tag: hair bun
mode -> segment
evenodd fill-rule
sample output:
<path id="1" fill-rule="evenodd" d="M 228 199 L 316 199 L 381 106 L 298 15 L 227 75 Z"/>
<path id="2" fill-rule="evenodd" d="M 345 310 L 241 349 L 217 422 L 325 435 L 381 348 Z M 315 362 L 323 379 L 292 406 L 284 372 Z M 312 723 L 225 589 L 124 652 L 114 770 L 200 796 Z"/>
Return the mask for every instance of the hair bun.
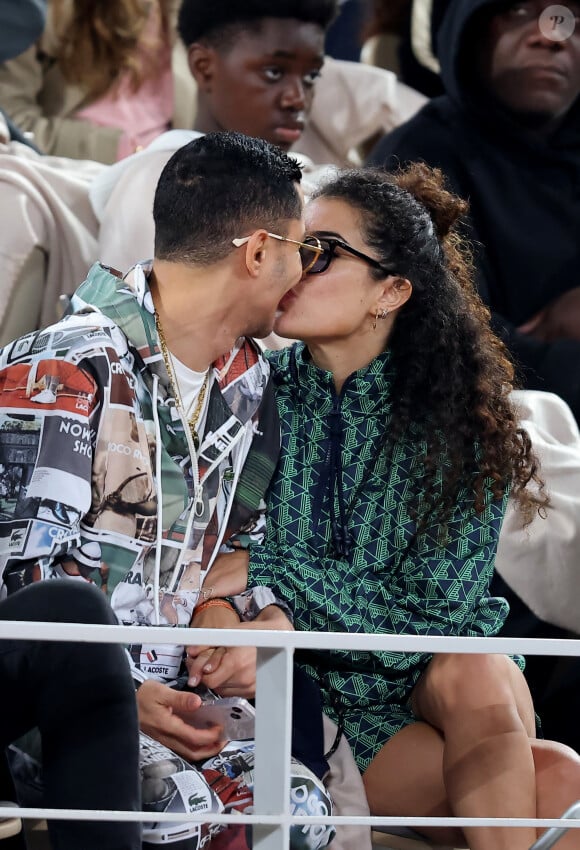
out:
<path id="1" fill-rule="evenodd" d="M 440 169 L 430 167 L 422 162 L 415 162 L 395 173 L 395 181 L 398 186 L 408 192 L 417 200 L 426 207 L 431 217 L 438 237 L 442 241 L 446 238 L 458 220 L 467 213 L 469 206 L 467 202 L 452 193 L 445 188 L 445 177 Z"/>

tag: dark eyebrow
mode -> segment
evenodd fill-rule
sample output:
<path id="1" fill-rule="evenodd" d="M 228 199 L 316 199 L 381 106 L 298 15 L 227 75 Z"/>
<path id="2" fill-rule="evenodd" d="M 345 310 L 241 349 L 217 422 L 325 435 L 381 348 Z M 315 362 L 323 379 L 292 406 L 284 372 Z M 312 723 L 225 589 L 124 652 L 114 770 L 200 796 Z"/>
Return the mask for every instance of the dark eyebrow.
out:
<path id="1" fill-rule="evenodd" d="M 292 59 L 296 58 L 296 54 L 292 52 L 288 51 L 281 50 L 277 50 L 268 55 L 277 58 L 283 58 Z"/>
<path id="2" fill-rule="evenodd" d="M 324 238 L 326 237 L 331 238 L 335 238 L 347 244 L 347 242 L 342 235 L 337 232 L 331 231 L 319 230 L 321 231 L 316 231 L 311 234 L 316 236 L 320 238 Z"/>
<path id="3" fill-rule="evenodd" d="M 277 59 L 284 59 L 293 60 L 297 58 L 297 54 L 293 52 L 280 49 L 281 50 L 277 50 L 270 54 L 268 54 L 268 58 Z M 324 54 L 322 53 L 316 57 L 316 61 L 323 65 L 324 61 Z"/>

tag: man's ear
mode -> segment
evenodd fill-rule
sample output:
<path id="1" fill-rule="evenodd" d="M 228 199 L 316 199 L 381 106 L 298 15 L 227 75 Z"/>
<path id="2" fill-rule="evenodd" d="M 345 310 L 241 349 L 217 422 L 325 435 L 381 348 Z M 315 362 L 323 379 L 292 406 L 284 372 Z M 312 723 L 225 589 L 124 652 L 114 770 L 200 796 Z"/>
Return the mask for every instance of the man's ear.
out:
<path id="1" fill-rule="evenodd" d="M 188 48 L 187 54 L 190 71 L 196 82 L 200 90 L 207 91 L 213 78 L 216 53 L 214 48 L 208 46 L 198 42 L 194 42 Z"/>
<path id="2" fill-rule="evenodd" d="M 268 237 L 267 231 L 262 229 L 254 231 L 249 238 L 245 246 L 245 252 L 244 259 L 247 272 L 252 278 L 257 278 L 263 270 L 266 258 Z"/>

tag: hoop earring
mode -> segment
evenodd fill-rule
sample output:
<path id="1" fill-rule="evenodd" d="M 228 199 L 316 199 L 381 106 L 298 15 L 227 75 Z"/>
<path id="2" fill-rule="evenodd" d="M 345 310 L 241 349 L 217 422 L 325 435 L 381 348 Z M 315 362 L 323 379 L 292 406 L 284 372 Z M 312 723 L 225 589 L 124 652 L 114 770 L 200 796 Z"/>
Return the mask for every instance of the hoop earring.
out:
<path id="1" fill-rule="evenodd" d="M 375 331 L 377 327 L 377 320 L 384 320 L 387 316 L 389 314 L 389 310 L 384 308 L 380 310 L 377 307 L 376 311 L 375 316 L 372 327 Z"/>

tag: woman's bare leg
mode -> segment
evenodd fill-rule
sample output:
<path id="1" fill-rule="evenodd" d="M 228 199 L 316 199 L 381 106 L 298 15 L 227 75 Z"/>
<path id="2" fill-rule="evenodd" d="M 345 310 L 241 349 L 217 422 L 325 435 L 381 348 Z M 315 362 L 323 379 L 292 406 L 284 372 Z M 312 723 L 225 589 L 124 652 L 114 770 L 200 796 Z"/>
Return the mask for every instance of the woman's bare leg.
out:
<path id="1" fill-rule="evenodd" d="M 453 813 L 449 806 L 443 778 L 443 755 L 444 743 L 441 734 L 431 726 L 419 721 L 404 728 L 386 743 L 364 773 L 363 779 L 371 814 L 375 816 L 407 816 L 452 817 Z M 448 828 L 422 828 L 418 831 L 437 842 L 457 847 L 467 847 L 466 842 L 460 830 Z"/>
<path id="2" fill-rule="evenodd" d="M 503 656 L 442 656 L 431 662 L 413 695 L 415 709 L 424 719 L 404 729 L 390 740 L 377 755 L 363 777 L 372 815 L 388 816 L 529 817 L 557 818 L 573 803 L 580 799 L 580 757 L 571 749 L 555 742 L 535 740 L 535 720 L 529 691 L 523 675 L 511 660 Z M 465 828 L 465 842 L 473 850 L 527 850 L 537 837 L 535 828 Z M 457 831 L 420 828 L 422 833 L 439 841 L 461 846 L 461 838 Z M 572 831 L 557 845 L 564 850 L 577 850 L 580 844 L 578 831 Z"/>
<path id="3" fill-rule="evenodd" d="M 433 658 L 418 683 L 413 695 L 413 705 L 417 715 L 440 731 L 444 737 L 443 776 L 450 807 L 457 817 L 536 817 L 536 782 L 533 756 L 529 738 L 535 734 L 534 712 L 528 689 L 515 664 L 506 656 L 441 654 Z M 528 850 L 537 837 L 534 827 L 471 827 L 464 830 L 470 850 Z"/>

